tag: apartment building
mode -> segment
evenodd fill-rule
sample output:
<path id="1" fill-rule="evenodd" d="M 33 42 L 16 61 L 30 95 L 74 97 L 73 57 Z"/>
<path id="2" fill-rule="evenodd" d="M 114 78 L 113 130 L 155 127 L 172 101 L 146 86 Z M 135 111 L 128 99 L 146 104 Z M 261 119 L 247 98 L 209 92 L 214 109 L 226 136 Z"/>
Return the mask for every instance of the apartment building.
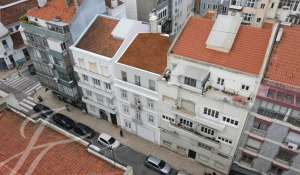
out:
<path id="1" fill-rule="evenodd" d="M 25 42 L 30 50 L 30 54 L 39 79 L 42 85 L 52 90 L 59 98 L 75 105 L 81 105 L 80 98 L 81 95 L 77 88 L 76 77 L 74 73 L 72 65 L 73 63 L 72 56 L 69 51 L 69 47 L 82 31 L 92 18 L 98 13 L 105 13 L 105 2 L 96 0 L 87 0 L 81 3 L 81 1 L 61 0 L 38 0 L 38 7 L 30 9 L 22 20 L 22 24 Z"/>
<path id="2" fill-rule="evenodd" d="M 253 108 L 249 114 L 248 120 L 243 133 L 232 170 L 232 175 L 239 174 L 252 175 L 256 174 L 279 175 L 299 175 L 300 173 L 300 115 L 300 95 L 299 97 L 300 87 L 299 73 L 300 65 L 299 59 L 300 27 L 284 27 L 279 30 L 273 50 L 271 59 L 264 79 L 258 90 L 256 99 Z"/>
<path id="3" fill-rule="evenodd" d="M 0 70 L 6 70 L 21 66 L 25 62 L 30 58 L 28 51 L 23 41 L 20 31 L 20 27 L 19 18 L 26 13 L 27 10 L 36 6 L 37 6 L 36 0 L 13 0 L 11 1 L 1 1 L 0 4 L 0 42 L 1 40 L 0 47 Z"/>
<path id="4" fill-rule="evenodd" d="M 215 170 L 206 173 L 217 174 L 228 174 L 244 126 L 247 118 L 248 112 L 251 107 L 270 53 L 274 38 L 274 33 L 276 28 L 272 24 L 266 25 L 262 28 L 257 28 L 241 25 L 242 17 L 238 14 L 234 16 L 219 15 L 215 20 L 194 16 L 189 18 L 182 30 L 173 43 L 169 50 L 167 68 L 158 84 L 159 100 L 159 107 L 161 115 L 160 122 L 161 133 L 160 134 L 161 145 L 176 152 L 207 166 Z"/>
<path id="5" fill-rule="evenodd" d="M 82 101 L 85 102 L 88 113 L 99 119 L 109 121 L 116 125 L 120 125 L 121 122 L 118 116 L 117 100 L 114 84 L 114 77 L 113 68 L 114 62 L 120 58 L 137 33 L 142 32 L 149 32 L 149 26 L 139 21 L 132 20 L 125 18 L 121 19 L 100 15 L 95 17 L 79 38 L 71 48 L 75 65 L 73 66 L 79 77 L 78 84 L 83 93 Z"/>
<path id="6" fill-rule="evenodd" d="M 118 106 L 121 123 L 121 127 L 132 133 L 157 144 L 160 144 L 160 133 L 159 124 L 160 118 L 158 102 L 158 94 L 157 81 L 165 69 L 167 64 L 167 53 L 169 46 L 169 40 L 168 36 L 157 33 L 140 33 L 135 38 L 115 65 L 115 76 L 116 98 L 118 101 Z"/>
<path id="7" fill-rule="evenodd" d="M 202 1 L 198 3 L 198 7 L 197 8 L 199 9 L 196 13 L 202 16 L 204 16 L 208 13 L 212 11 L 213 11 L 217 14 L 227 14 L 229 9 L 229 0 L 202 0 Z"/>
<path id="8" fill-rule="evenodd" d="M 276 0 L 272 0 L 270 3 L 268 11 L 266 15 L 267 18 L 270 19 L 276 19 L 280 20 L 282 24 L 288 24 L 286 25 L 295 24 L 300 24 L 300 7 L 299 2 L 298 0 L 294 1 Z"/>
<path id="9" fill-rule="evenodd" d="M 243 15 L 243 24 L 247 25 L 251 25 L 257 27 L 262 27 L 265 21 L 269 8 L 273 6 L 270 0 L 257 0 L 259 1 L 253 0 L 230 0 L 229 9 L 230 12 L 232 13 L 241 12 Z"/>
<path id="10" fill-rule="evenodd" d="M 171 12 L 170 16 L 171 20 L 171 34 L 174 35 L 178 34 L 188 17 L 192 14 L 194 10 L 194 6 L 195 0 L 171 0 Z"/>

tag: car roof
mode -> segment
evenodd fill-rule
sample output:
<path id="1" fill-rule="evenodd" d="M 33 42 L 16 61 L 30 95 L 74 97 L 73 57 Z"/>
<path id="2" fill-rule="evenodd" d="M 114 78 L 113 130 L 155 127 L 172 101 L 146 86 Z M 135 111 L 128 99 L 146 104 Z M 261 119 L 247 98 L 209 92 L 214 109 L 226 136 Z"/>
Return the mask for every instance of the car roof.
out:
<path id="1" fill-rule="evenodd" d="M 109 135 L 105 133 L 101 133 L 99 137 L 105 139 L 105 140 L 109 140 L 112 136 Z"/>
<path id="2" fill-rule="evenodd" d="M 76 126 L 78 128 L 87 129 L 91 130 L 92 129 L 88 126 L 82 123 L 77 123 Z"/>
<path id="3" fill-rule="evenodd" d="M 147 161 L 151 162 L 158 165 L 159 164 L 161 160 L 158 158 L 150 155 L 149 157 L 148 155 Z"/>

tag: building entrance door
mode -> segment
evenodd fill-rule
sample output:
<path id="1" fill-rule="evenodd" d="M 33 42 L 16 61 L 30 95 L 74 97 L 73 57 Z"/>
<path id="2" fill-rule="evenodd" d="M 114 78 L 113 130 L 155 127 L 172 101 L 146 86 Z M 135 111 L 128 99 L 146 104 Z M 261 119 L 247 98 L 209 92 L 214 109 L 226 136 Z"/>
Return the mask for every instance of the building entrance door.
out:
<path id="1" fill-rule="evenodd" d="M 117 119 L 116 114 L 110 114 L 112 124 L 117 125 Z"/>
<path id="2" fill-rule="evenodd" d="M 100 118 L 105 120 L 108 121 L 108 118 L 106 112 L 104 110 L 100 109 L 99 111 L 100 115 Z"/>
<path id="3" fill-rule="evenodd" d="M 192 150 L 189 149 L 188 153 L 188 157 L 194 159 L 196 158 L 196 152 Z"/>

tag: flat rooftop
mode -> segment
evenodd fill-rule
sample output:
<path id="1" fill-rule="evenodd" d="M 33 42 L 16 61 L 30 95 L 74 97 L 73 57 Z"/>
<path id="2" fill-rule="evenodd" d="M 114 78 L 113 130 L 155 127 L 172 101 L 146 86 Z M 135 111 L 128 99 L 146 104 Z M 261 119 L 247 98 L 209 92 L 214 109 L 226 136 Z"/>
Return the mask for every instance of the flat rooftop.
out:
<path id="1" fill-rule="evenodd" d="M 256 75 L 259 74 L 262 65 L 272 31 L 272 25 L 266 25 L 262 28 L 257 28 L 249 26 L 241 25 L 238 32 L 232 47 L 229 53 L 225 53 L 210 49 L 206 48 L 206 41 L 213 26 L 215 22 L 211 19 L 204 18 L 197 16 L 192 16 L 188 21 L 179 37 L 171 51 L 173 54 L 183 56 L 189 59 L 198 60 L 196 61 L 205 62 L 217 66 L 236 70 L 242 72 Z"/>
<path id="2" fill-rule="evenodd" d="M 159 74 L 162 74 L 167 65 L 167 52 L 170 45 L 169 38 L 160 34 L 154 33 L 139 33 L 129 47 L 122 56 L 119 60 L 118 63 L 120 63 L 134 67 L 151 72 Z"/>
<path id="3" fill-rule="evenodd" d="M 120 47 L 123 41 L 123 40 L 115 38 L 111 35 L 114 29 L 117 25 L 119 21 L 119 20 L 106 17 L 99 16 L 93 23 L 84 35 L 76 46 L 77 47 L 81 49 L 85 50 L 101 55 L 105 56 L 109 58 L 112 58 Z"/>
<path id="4" fill-rule="evenodd" d="M 265 77 L 266 79 L 274 81 L 288 85 L 295 86 L 296 88 L 300 88 L 300 72 L 299 74 L 300 66 L 300 26 L 294 26 L 290 27 L 286 26 L 287 27 L 283 27 L 283 31 L 281 40 L 275 44 L 272 53 L 269 65 L 268 64 L 267 72 Z"/>
<path id="5" fill-rule="evenodd" d="M 32 175 L 39 175 L 43 174 L 52 175 L 65 175 L 69 174 L 76 175 L 119 175 L 123 174 L 123 171 L 87 152 L 83 146 L 75 142 L 71 142 L 57 145 L 48 150 L 37 165 L 33 170 Z M 0 135 L 1 133 L 0 142 L 1 143 L 0 150 L 0 162 L 2 163 L 12 157 L 25 150 L 33 136 L 37 131 L 39 124 L 34 124 L 30 122 L 25 126 L 24 132 L 25 138 L 20 134 L 20 132 L 24 119 L 11 111 L 5 110 L 0 112 Z M 40 146 L 38 145 L 57 143 L 57 142 L 67 140 L 68 138 L 46 127 L 42 131 L 42 132 L 34 146 Z M 25 161 L 15 173 L 19 175 L 25 175 L 36 158 L 46 148 L 39 148 L 31 151 Z M 12 172 L 22 155 L 19 155 L 2 165 L 0 165 L 0 174 L 8 174 Z"/>
<path id="6" fill-rule="evenodd" d="M 45 21 L 50 21 L 56 18 L 63 20 L 61 21 L 68 24 L 71 23 L 76 13 L 76 8 L 74 2 L 73 2 L 68 6 L 66 5 L 65 0 L 47 0 L 47 4 L 43 7 L 36 7 L 29 10 L 28 11 L 26 14 L 28 16 L 34 17 L 40 19 L 47 20 Z M 83 0 L 80 0 L 80 2 L 83 2 Z"/>

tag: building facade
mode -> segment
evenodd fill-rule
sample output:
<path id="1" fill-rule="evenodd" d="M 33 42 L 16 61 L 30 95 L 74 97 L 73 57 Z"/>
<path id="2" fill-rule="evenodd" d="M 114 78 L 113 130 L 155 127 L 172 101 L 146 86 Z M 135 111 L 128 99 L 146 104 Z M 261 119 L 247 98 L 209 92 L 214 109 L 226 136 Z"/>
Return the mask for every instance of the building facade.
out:
<path id="1" fill-rule="evenodd" d="M 270 62 L 264 80 L 259 88 L 254 106 L 249 114 L 248 121 L 243 132 L 243 134 L 232 170 L 232 174 L 259 174 L 282 175 L 296 175 L 300 174 L 300 157 L 299 153 L 300 137 L 299 96 L 299 73 L 296 71 L 300 65 L 298 59 L 299 50 L 297 50 L 300 37 L 300 27 L 283 27 L 278 33 Z M 287 49 L 296 49 L 292 52 L 287 52 Z"/>
<path id="2" fill-rule="evenodd" d="M 109 121 L 116 125 L 120 125 L 120 120 L 118 116 L 117 99 L 114 84 L 114 75 L 113 70 L 114 62 L 118 60 L 136 34 L 140 32 L 145 32 L 149 31 L 149 26 L 137 21 L 131 20 L 124 18 L 120 19 L 106 16 L 96 16 L 77 41 L 71 48 L 75 64 L 74 69 L 79 76 L 78 85 L 83 93 L 82 101 L 86 104 L 87 112 L 99 119 Z"/>
<path id="3" fill-rule="evenodd" d="M 21 66 L 28 60 L 29 60 L 30 56 L 22 38 L 20 31 L 20 27 L 19 18 L 26 13 L 27 10 L 36 6 L 37 4 L 35 0 L 27 0 L 23 1 L 19 0 L 14 1 L 16 2 L 0 2 L 0 42 L 1 40 L 0 49 L 0 70 L 6 70 Z"/>
<path id="4" fill-rule="evenodd" d="M 241 16 L 232 16 L 218 15 L 216 21 L 199 17 L 191 17 L 186 24 L 181 33 L 174 42 L 169 50 L 167 69 L 158 84 L 159 88 L 159 104 L 161 115 L 160 123 L 161 133 L 160 132 L 161 145 L 187 157 L 195 160 L 215 170 L 206 173 L 228 174 L 245 123 L 247 118 L 248 112 L 252 105 L 261 77 L 262 71 L 264 70 L 272 44 L 273 32 L 271 27 L 257 30 L 252 27 L 240 26 L 241 20 Z M 225 42 L 233 44 L 230 46 L 226 45 L 222 46 L 214 42 L 223 35 L 227 35 L 226 32 L 222 34 L 216 32 L 220 26 L 224 29 L 239 34 L 233 35 L 233 40 Z M 259 46 L 254 44 L 248 43 L 248 34 L 254 37 L 257 42 L 263 44 Z M 251 44 L 251 49 L 246 51 L 245 47 L 245 43 Z M 235 31 L 228 26 L 235 26 Z M 249 65 L 247 60 L 251 60 Z"/>
<path id="5" fill-rule="evenodd" d="M 96 4 L 95 0 L 90 0 L 86 1 L 82 4 L 78 1 L 70 1 L 51 0 L 47 1 L 39 1 L 39 7 L 30 9 L 22 20 L 23 33 L 23 37 L 27 46 L 29 47 L 30 54 L 39 79 L 42 85 L 52 90 L 59 98 L 75 105 L 80 105 L 81 94 L 78 90 L 76 80 L 76 76 L 73 70 L 73 62 L 71 53 L 69 51 L 69 47 L 82 31 L 85 26 L 94 15 L 98 13 L 105 13 L 105 5 L 104 1 L 98 2 Z"/>
<path id="6" fill-rule="evenodd" d="M 196 8 L 200 9 L 196 13 L 202 16 L 205 16 L 208 12 L 213 11 L 217 14 L 227 14 L 229 9 L 229 1 L 227 0 L 203 0 L 197 5 L 200 6 Z"/>
<path id="7" fill-rule="evenodd" d="M 121 127 L 128 131 L 154 143 L 160 144 L 160 128 L 159 130 L 160 117 L 159 110 L 157 81 L 164 70 L 167 62 L 167 58 L 166 54 L 169 47 L 169 38 L 158 33 L 139 33 L 122 56 L 115 65 L 115 83 L 118 106 L 121 123 Z"/>

